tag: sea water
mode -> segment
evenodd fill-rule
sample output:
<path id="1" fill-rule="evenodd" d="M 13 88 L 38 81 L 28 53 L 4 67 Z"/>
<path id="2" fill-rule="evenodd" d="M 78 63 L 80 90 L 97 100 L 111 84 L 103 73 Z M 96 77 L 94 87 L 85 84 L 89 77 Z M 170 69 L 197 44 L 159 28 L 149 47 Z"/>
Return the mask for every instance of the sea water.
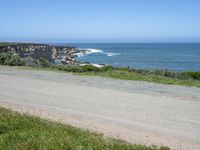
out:
<path id="1" fill-rule="evenodd" d="M 163 69 L 181 71 L 200 71 L 200 43 L 87 43 L 81 44 L 76 43 L 72 44 L 69 44 L 75 46 L 81 50 L 90 50 L 87 54 L 78 56 L 77 60 L 83 62 L 88 62 L 96 64 L 106 64 L 118 67 L 126 67 L 128 66 L 132 68 L 147 69 Z M 60 44 L 63 45 L 70 45 L 68 44 Z"/>

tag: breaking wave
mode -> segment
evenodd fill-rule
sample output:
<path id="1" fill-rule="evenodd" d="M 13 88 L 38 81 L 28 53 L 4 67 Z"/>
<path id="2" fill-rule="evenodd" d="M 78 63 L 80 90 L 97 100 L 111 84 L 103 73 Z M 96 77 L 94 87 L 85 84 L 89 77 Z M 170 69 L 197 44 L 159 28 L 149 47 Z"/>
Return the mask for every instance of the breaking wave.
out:
<path id="1" fill-rule="evenodd" d="M 89 49 L 83 49 L 79 48 L 82 50 L 86 50 L 87 52 L 85 54 L 81 54 L 77 56 L 80 57 L 85 55 L 97 53 L 105 55 L 109 57 L 120 55 L 120 53 L 104 52 L 103 50 L 97 49 L 87 48 Z"/>

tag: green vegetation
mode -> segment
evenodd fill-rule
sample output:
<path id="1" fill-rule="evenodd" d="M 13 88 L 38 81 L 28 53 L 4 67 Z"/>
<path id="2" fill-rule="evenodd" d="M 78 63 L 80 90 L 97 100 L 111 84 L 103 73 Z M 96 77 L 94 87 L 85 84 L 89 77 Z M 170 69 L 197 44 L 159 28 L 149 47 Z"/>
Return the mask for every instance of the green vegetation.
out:
<path id="1" fill-rule="evenodd" d="M 39 60 L 37 62 L 38 66 L 43 68 L 47 68 L 50 67 L 51 64 L 48 62 L 49 61 L 43 58 L 39 58 Z"/>
<path id="2" fill-rule="evenodd" d="M 12 45 L 16 45 L 18 43 L 10 42 L 0 42 L 0 46 L 5 46 Z"/>
<path id="3" fill-rule="evenodd" d="M 33 58 L 29 57 L 23 59 L 16 54 L 4 53 L 0 53 L 0 65 L 18 66 L 23 66 L 23 65 L 27 66 L 36 67 L 46 68 L 51 66 L 50 61 L 49 63 L 46 59 L 42 58 L 41 58 L 36 61 Z"/>
<path id="4" fill-rule="evenodd" d="M 179 72 L 164 70 L 150 70 L 134 69 L 127 67 L 122 68 L 118 68 L 110 66 L 105 66 L 101 68 L 98 68 L 94 66 L 90 65 L 81 66 L 75 65 L 56 65 L 52 64 L 43 58 L 41 58 L 37 61 L 31 58 L 32 57 L 25 58 L 23 59 L 18 56 L 13 54 L 9 54 L 1 53 L 0 56 L 0 63 L 1 65 L 22 66 L 28 66 L 26 67 L 22 67 L 20 68 L 27 69 L 27 67 L 32 67 L 28 69 L 52 70 L 55 71 L 70 72 L 76 74 L 82 75 L 97 76 L 112 78 L 126 80 L 135 80 L 153 82 L 165 84 L 183 85 L 187 86 L 191 86 L 200 87 L 200 72 Z"/>
<path id="5" fill-rule="evenodd" d="M 3 65 L 16 66 L 20 66 L 24 65 L 23 61 L 22 60 L 18 55 L 6 53 L 1 53 L 0 56 L 0 64 Z"/>
<path id="6" fill-rule="evenodd" d="M 33 67 L 37 67 L 37 61 L 31 57 L 30 56 L 26 58 L 23 58 L 22 61 L 23 61 L 25 66 Z"/>
<path id="7" fill-rule="evenodd" d="M 0 149 L 4 150 L 37 150 L 52 149 L 59 150 L 63 149 L 64 150 L 68 149 L 77 150 L 86 150 L 90 149 L 105 150 L 107 149 L 120 150 L 169 150 L 169 148 L 165 147 L 158 148 L 154 146 L 150 147 L 147 147 L 143 145 L 139 145 L 127 143 L 123 141 L 104 137 L 103 135 L 94 133 L 76 128 L 70 126 L 44 120 L 38 118 L 20 114 L 0 107 Z"/>

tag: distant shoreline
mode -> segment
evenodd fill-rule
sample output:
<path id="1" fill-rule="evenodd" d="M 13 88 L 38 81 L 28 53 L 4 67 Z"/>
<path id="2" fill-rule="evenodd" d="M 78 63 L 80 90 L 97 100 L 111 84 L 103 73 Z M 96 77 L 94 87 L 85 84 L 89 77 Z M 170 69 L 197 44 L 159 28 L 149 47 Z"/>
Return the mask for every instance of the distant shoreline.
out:
<path id="1" fill-rule="evenodd" d="M 130 68 L 145 69 L 158 69 L 162 70 L 183 71 L 200 71 L 200 43 L 195 44 L 191 44 L 185 43 L 186 44 L 170 43 L 172 44 L 166 43 L 155 43 L 157 44 L 151 43 L 127 43 L 121 43 L 123 44 L 115 43 L 96 43 L 98 44 L 90 43 L 86 44 L 80 43 L 82 44 L 73 44 L 78 48 L 88 49 L 92 49 L 94 52 L 77 59 L 78 61 L 95 63 L 97 64 L 101 63 L 104 64 L 108 64 L 117 67 L 125 67 L 129 66 Z"/>
<path id="2" fill-rule="evenodd" d="M 56 46 L 41 45 L 37 45 L 33 45 L 11 46 L 7 49 L 7 47 L 0 47 L 0 52 L 5 52 L 0 54 L 0 65 L 17 66 L 23 66 L 22 68 L 28 69 L 45 70 L 60 71 L 68 73 L 72 73 L 81 75 L 94 76 L 98 76 L 117 79 L 128 80 L 135 80 L 152 82 L 166 84 L 180 85 L 189 86 L 200 87 L 200 72 L 195 72 L 185 71 L 181 72 L 165 70 L 157 69 L 136 69 L 128 67 L 115 67 L 107 65 L 101 65 L 89 63 L 80 62 L 75 60 L 76 56 L 79 52 L 84 52 L 86 51 L 81 51 L 73 47 L 67 47 L 69 48 Z M 60 65 L 56 65 L 48 61 L 48 59 L 40 58 L 44 55 L 50 59 L 54 58 L 63 57 L 65 60 L 66 64 Z M 21 57 L 14 54 L 22 52 L 21 55 L 29 55 L 26 57 Z M 50 48 L 56 53 L 49 53 L 48 48 Z M 35 56 L 34 59 L 31 57 L 27 57 L 30 55 Z M 36 52 L 34 48 L 37 48 Z"/>
<path id="3" fill-rule="evenodd" d="M 101 67 L 107 65 L 111 65 L 114 67 L 126 67 L 145 70 L 155 70 L 155 69 L 171 71 L 180 72 L 191 71 L 195 72 L 199 72 L 200 64 L 200 57 L 199 53 L 200 43 L 196 43 L 198 45 L 193 45 L 194 43 L 187 43 L 179 45 L 179 43 L 171 43 L 171 45 L 168 43 L 122 43 L 106 43 L 96 44 L 92 43 L 86 44 L 81 43 L 69 44 L 65 44 L 53 43 L 46 45 L 47 44 L 27 43 L 11 43 L 7 42 L 3 43 L 0 42 L 0 45 L 15 45 L 19 44 L 32 45 L 44 45 L 48 47 L 58 47 L 56 51 L 51 51 L 51 55 L 47 52 L 44 58 L 51 62 L 58 64 L 71 65 L 93 65 L 97 67 Z M 65 47 L 70 49 L 66 50 L 62 50 L 59 52 L 60 47 L 64 48 Z M 39 54 L 35 59 L 37 60 L 41 55 L 43 58 L 43 54 Z M 25 57 L 20 55 L 21 58 Z M 35 56 L 34 54 L 30 57 Z"/>

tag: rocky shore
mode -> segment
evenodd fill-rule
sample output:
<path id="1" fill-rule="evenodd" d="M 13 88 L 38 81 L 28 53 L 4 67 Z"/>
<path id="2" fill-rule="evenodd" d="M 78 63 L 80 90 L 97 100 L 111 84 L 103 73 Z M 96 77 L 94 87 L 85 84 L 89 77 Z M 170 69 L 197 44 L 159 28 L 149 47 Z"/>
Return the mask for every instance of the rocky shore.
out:
<path id="1" fill-rule="evenodd" d="M 53 63 L 57 63 L 65 65 L 72 65 L 85 64 L 75 60 L 76 57 L 81 54 L 84 54 L 88 51 L 82 50 L 80 50 L 75 47 L 69 46 L 55 46 L 44 44 L 38 44 L 20 43 L 18 44 L 13 44 L 0 46 L 0 53 L 8 53 L 17 54 L 21 57 L 24 58 L 31 57 L 36 60 L 42 57 Z"/>

